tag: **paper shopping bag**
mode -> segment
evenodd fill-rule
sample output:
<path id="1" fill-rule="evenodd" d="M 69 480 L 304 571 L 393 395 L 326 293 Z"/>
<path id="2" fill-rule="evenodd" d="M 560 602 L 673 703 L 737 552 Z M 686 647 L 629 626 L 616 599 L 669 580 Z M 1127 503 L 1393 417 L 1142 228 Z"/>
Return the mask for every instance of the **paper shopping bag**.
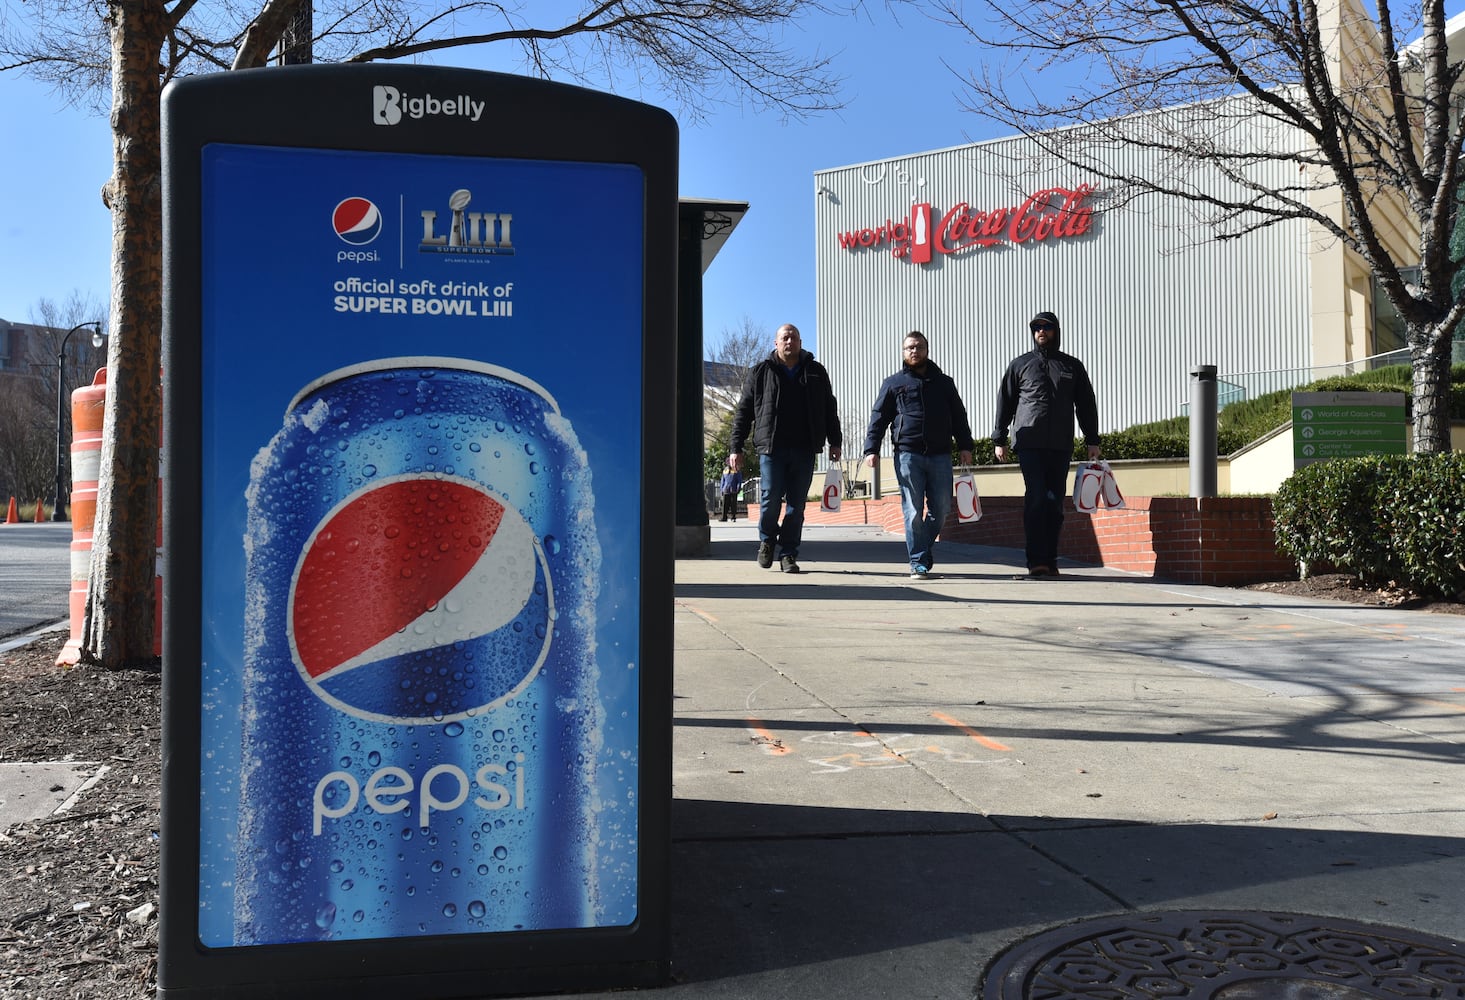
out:
<path id="1" fill-rule="evenodd" d="M 1073 493 L 1073 502 L 1076 512 L 1084 514 L 1092 514 L 1097 508 L 1103 488 L 1104 472 L 1103 466 L 1097 462 L 1080 464 L 1075 475 Z"/>
<path id="2" fill-rule="evenodd" d="M 820 510 L 832 512 L 840 510 L 842 473 L 838 467 L 831 467 L 826 471 L 821 496 Z"/>
<path id="3" fill-rule="evenodd" d="M 963 524 L 978 521 L 982 516 L 982 510 L 978 492 L 973 474 L 966 474 L 957 477 L 954 481 L 954 498 L 958 522 Z"/>
<path id="4" fill-rule="evenodd" d="M 1102 468 L 1104 473 L 1101 491 L 1104 505 L 1110 508 L 1125 508 L 1126 504 L 1110 466 L 1105 460 L 1098 463 Z"/>

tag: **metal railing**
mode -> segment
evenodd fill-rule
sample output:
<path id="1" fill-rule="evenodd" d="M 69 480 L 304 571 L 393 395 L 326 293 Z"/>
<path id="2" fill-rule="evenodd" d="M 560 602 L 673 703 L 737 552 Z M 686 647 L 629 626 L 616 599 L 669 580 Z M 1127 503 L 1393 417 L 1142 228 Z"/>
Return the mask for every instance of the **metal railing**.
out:
<path id="1" fill-rule="evenodd" d="M 1293 389 L 1333 376 L 1345 376 L 1397 364 L 1408 364 L 1410 360 L 1409 350 L 1405 348 L 1338 364 L 1285 369 L 1277 369 L 1226 374 L 1218 377 L 1217 407 L 1223 408 L 1232 403 L 1282 390 Z M 1189 416 L 1189 399 L 1181 403 L 1180 416 Z M 1465 343 L 1457 342 L 1454 349 L 1457 356 L 1465 352 Z"/>

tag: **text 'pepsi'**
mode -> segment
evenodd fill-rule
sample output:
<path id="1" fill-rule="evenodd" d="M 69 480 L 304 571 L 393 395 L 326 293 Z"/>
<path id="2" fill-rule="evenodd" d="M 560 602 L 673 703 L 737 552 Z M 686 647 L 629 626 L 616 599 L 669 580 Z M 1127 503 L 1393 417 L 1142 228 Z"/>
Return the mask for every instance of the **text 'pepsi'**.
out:
<path id="1" fill-rule="evenodd" d="M 435 358 L 391 358 L 332 372 L 300 390 L 280 430 L 255 458 L 247 491 L 243 740 L 234 913 L 235 942 L 249 944 L 596 926 L 602 911 L 597 847 L 603 827 L 634 827 L 635 803 L 604 801 L 595 782 L 602 719 L 595 640 L 601 555 L 589 465 L 573 429 L 546 391 L 520 374 L 476 362 Z"/>
<path id="2" fill-rule="evenodd" d="M 317 782 L 313 802 L 313 836 L 320 836 L 326 819 L 334 820 L 349 816 L 361 801 L 366 809 L 379 814 L 397 813 L 409 808 L 408 798 L 418 786 L 411 775 L 401 767 L 388 766 L 371 773 L 365 784 L 364 799 L 362 786 L 354 775 L 345 771 L 332 771 Z M 453 764 L 438 764 L 428 770 L 421 780 L 418 805 L 419 826 L 424 830 L 430 827 L 432 813 L 458 809 L 468 801 L 471 784 L 466 772 Z M 525 808 L 525 754 L 516 754 L 512 795 L 509 788 L 491 779 L 491 775 L 504 776 L 510 773 L 508 767 L 498 764 L 483 764 L 477 771 L 473 785 L 494 797 L 474 796 L 473 803 L 477 808 L 490 811 L 512 806 L 521 810 Z M 455 790 L 451 798 L 441 799 L 433 792 L 434 782 L 440 777 L 452 778 Z M 344 801 L 340 795 L 341 789 L 345 790 Z"/>

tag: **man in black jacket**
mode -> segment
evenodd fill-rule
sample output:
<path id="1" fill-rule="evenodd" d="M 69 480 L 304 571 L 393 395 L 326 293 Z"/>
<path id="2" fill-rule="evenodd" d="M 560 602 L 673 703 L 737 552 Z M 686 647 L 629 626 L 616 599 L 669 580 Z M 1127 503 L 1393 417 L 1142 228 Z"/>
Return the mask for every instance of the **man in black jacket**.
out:
<path id="1" fill-rule="evenodd" d="M 735 410 L 729 446 L 729 462 L 734 473 L 740 470 L 742 450 L 750 432 L 760 459 L 760 504 L 758 562 L 764 568 L 770 568 L 777 550 L 781 572 L 799 573 L 798 562 L 805 508 L 813 476 L 815 456 L 822 452 L 828 439 L 830 461 L 840 461 L 842 438 L 835 399 L 827 371 L 802 345 L 798 328 L 786 323 L 777 330 L 774 351 L 750 371 Z M 785 508 L 781 526 L 779 519 L 780 507 Z"/>
<path id="2" fill-rule="evenodd" d="M 1074 447 L 1073 434 L 1076 415 L 1091 462 L 1098 459 L 1101 451 L 1096 399 L 1086 367 L 1077 359 L 1059 350 L 1060 326 L 1055 313 L 1043 311 L 1029 321 L 1035 348 L 1011 361 L 999 387 L 996 417 L 992 438 L 997 461 L 1008 460 L 1008 426 L 1013 425 L 1013 444 L 1025 483 L 1024 520 L 1028 574 L 1035 577 L 1058 575 L 1057 557 L 1068 471 Z"/>
<path id="3" fill-rule="evenodd" d="M 927 578 L 934 563 L 934 545 L 951 505 L 953 494 L 952 444 L 954 439 L 962 465 L 971 465 L 973 441 L 966 410 L 952 379 L 929 360 L 928 339 L 919 331 L 912 331 L 903 339 L 903 369 L 884 380 L 874 404 L 864 446 L 867 466 L 874 467 L 886 429 L 890 427 L 897 481 L 900 488 L 911 579 Z"/>

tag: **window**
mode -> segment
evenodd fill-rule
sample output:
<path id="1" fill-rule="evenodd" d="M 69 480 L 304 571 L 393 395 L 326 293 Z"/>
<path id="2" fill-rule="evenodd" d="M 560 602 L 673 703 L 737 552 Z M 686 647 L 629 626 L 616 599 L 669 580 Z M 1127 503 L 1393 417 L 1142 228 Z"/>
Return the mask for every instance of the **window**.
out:
<path id="1" fill-rule="evenodd" d="M 1407 332 L 1403 319 L 1385 294 L 1375 275 L 1372 279 L 1373 341 L 1371 354 L 1375 356 L 1407 349 Z M 1408 284 L 1419 281 L 1419 268 L 1400 268 L 1401 275 Z"/>

